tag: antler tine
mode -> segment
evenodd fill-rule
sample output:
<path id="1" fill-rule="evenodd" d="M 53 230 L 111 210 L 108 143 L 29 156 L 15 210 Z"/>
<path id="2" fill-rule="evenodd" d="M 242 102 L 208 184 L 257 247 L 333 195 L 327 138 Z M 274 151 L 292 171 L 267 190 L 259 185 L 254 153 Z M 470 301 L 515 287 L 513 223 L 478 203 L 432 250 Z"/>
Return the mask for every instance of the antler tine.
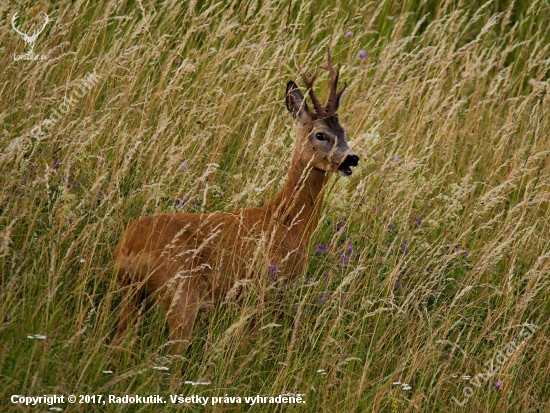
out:
<path id="1" fill-rule="evenodd" d="M 13 16 L 12 17 L 12 25 L 13 29 L 20 35 L 23 36 L 27 35 L 18 30 L 15 24 L 16 21 L 18 16 L 18 12 L 15 12 Z"/>
<path id="2" fill-rule="evenodd" d="M 37 30 L 36 35 L 40 34 L 44 29 L 48 23 L 49 22 L 49 18 L 47 14 L 45 13 L 44 12 L 45 16 L 45 20 L 44 23 L 41 28 L 40 30 Z"/>
<path id="3" fill-rule="evenodd" d="M 332 58 L 330 53 L 330 49 L 328 47 L 327 52 L 327 64 L 319 67 L 328 71 L 331 77 L 330 92 L 327 104 L 327 110 L 331 112 L 337 112 L 339 99 L 341 95 L 347 86 L 346 84 L 338 93 L 337 90 L 337 85 L 339 77 L 339 67 L 335 70 L 332 64 Z"/>
<path id="4" fill-rule="evenodd" d="M 298 64 L 296 60 L 296 56 L 294 56 L 294 61 L 295 65 L 299 72 L 305 84 L 309 91 L 309 95 L 311 99 L 316 112 L 320 114 L 324 111 L 322 106 L 316 97 L 313 90 L 313 82 L 317 75 L 317 68 L 314 73 L 311 77 L 308 77 Z"/>
<path id="5" fill-rule="evenodd" d="M 34 40 L 38 39 L 37 38 L 44 29 L 48 23 L 49 22 L 49 18 L 47 14 L 45 12 L 45 19 L 44 23 L 41 28 L 36 30 L 30 38 L 30 39 Z"/>

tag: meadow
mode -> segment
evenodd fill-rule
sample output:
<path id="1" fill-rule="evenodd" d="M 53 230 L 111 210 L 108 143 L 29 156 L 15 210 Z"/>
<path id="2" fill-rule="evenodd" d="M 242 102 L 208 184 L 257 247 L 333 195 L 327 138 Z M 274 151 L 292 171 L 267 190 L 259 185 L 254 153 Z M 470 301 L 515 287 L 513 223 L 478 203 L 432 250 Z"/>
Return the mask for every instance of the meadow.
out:
<path id="1" fill-rule="evenodd" d="M 10 401 L 11 395 L 173 395 L 210 397 L 301 394 L 305 402 L 293 405 L 221 403 L 204 407 L 198 404 L 55 404 L 62 411 L 111 412 L 189 411 L 428 412 L 550 412 L 550 52 L 550 5 L 547 0 L 517 1 L 273 1 L 87 0 L 70 2 L 2 2 L 0 105 L 0 411 L 31 411 Z M 119 314 L 120 294 L 113 266 L 113 253 L 125 227 L 138 216 L 167 211 L 203 212 L 230 211 L 256 206 L 272 198 L 284 184 L 295 137 L 294 121 L 284 106 L 286 81 L 293 80 L 303 88 L 293 56 L 309 71 L 323 63 L 328 46 L 347 86 L 339 112 L 352 148 L 362 159 L 350 178 L 334 177 L 311 246 L 308 270 L 293 284 L 257 270 L 254 278 L 242 284 L 242 294 L 200 314 L 187 358 L 170 354 L 164 313 L 156 307 L 143 314 L 121 346 L 111 344 Z M 45 11 L 51 20 L 37 39 L 34 52 L 48 57 L 38 61 L 16 60 L 27 45 L 9 24 L 16 11 L 21 30 L 39 26 Z M 328 95 L 328 73 L 321 71 L 316 86 L 320 96 Z M 44 403 L 32 411 L 50 411 Z"/>

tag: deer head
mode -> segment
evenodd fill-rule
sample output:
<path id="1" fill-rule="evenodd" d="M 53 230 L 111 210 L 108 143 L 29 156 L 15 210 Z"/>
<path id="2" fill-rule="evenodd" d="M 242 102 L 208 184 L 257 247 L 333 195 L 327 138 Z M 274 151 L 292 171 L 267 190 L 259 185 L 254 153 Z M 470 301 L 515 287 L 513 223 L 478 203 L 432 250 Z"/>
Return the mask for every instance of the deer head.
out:
<path id="1" fill-rule="evenodd" d="M 21 31 L 16 27 L 15 23 L 17 19 L 18 14 L 16 11 L 12 17 L 12 21 L 11 21 L 13 29 L 20 35 L 27 44 L 27 53 L 32 54 L 34 49 L 35 43 L 37 39 L 40 34 L 45 28 L 45 27 L 49 21 L 49 18 L 47 14 L 45 14 L 45 20 L 41 28 L 35 31 L 35 33 L 31 36 Z"/>
<path id="2" fill-rule="evenodd" d="M 329 50 L 327 56 L 327 64 L 320 67 L 329 71 L 331 80 L 329 97 L 326 106 L 321 105 L 314 93 L 313 86 L 317 71 L 310 77 L 299 67 L 295 60 L 295 64 L 307 88 L 314 110 L 310 109 L 298 87 L 292 80 L 288 82 L 286 92 L 286 106 L 296 120 L 298 126 L 297 141 L 294 158 L 305 166 L 309 165 L 313 168 L 328 172 L 337 172 L 343 176 L 350 176 L 352 172 L 351 167 L 358 165 L 359 157 L 350 149 L 346 140 L 346 134 L 339 121 L 337 112 L 341 97 L 347 85 L 338 91 L 339 68 L 335 70 L 332 65 L 332 59 Z"/>

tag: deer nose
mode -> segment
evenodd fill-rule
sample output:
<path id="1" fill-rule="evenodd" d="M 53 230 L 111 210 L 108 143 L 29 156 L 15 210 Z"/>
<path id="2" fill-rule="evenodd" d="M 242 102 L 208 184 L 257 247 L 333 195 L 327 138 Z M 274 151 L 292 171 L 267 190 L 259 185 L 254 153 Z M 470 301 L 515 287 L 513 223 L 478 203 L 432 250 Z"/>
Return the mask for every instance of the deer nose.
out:
<path id="1" fill-rule="evenodd" d="M 351 154 L 346 157 L 345 161 L 348 165 L 353 166 L 357 166 L 360 159 L 356 154 Z"/>

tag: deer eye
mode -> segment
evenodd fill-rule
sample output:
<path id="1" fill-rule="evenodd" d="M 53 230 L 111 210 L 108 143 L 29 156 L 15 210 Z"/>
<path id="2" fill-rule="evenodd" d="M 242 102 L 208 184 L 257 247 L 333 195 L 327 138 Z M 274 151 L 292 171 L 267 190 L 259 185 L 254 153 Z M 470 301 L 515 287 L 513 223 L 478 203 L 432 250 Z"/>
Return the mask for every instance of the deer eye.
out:
<path id="1" fill-rule="evenodd" d="M 327 139 L 326 135 L 323 133 L 320 132 L 316 134 L 316 138 L 320 141 L 326 141 Z"/>

